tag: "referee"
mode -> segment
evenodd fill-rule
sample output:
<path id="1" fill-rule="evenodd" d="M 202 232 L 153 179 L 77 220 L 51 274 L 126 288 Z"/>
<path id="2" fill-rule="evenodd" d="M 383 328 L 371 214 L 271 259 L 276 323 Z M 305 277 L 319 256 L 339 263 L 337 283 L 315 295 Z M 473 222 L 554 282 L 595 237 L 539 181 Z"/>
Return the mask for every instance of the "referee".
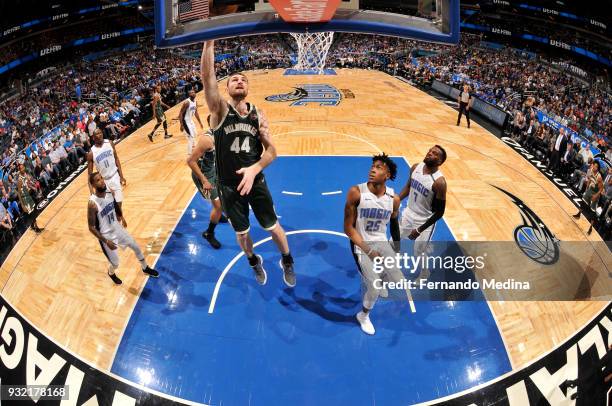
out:
<path id="1" fill-rule="evenodd" d="M 459 95 L 457 100 L 459 104 L 459 113 L 456 125 L 459 127 L 462 115 L 464 113 L 467 121 L 467 127 L 470 128 L 470 122 L 469 113 L 472 102 L 472 96 L 469 90 L 469 85 L 465 84 L 463 86 L 463 91 Z"/>

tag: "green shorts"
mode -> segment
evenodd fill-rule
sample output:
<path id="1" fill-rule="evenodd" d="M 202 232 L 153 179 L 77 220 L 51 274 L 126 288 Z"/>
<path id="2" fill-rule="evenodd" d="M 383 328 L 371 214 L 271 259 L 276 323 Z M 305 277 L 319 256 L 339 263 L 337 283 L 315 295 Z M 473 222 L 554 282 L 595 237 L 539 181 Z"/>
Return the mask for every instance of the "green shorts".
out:
<path id="1" fill-rule="evenodd" d="M 213 201 L 219 198 L 219 196 L 217 188 L 216 175 L 214 171 L 210 172 L 206 171 L 203 174 L 213 186 L 210 193 L 205 193 L 202 184 L 197 176 L 192 172 L 192 179 L 198 189 L 200 193 L 205 199 Z"/>
<path id="2" fill-rule="evenodd" d="M 262 228 L 266 230 L 271 230 L 277 225 L 278 221 L 273 205 L 273 201 L 267 186 L 264 176 L 258 176 L 255 181 L 249 194 L 245 196 L 241 196 L 236 186 L 231 186 L 219 184 L 218 188 L 223 211 L 227 216 L 233 228 L 237 234 L 243 234 L 249 231 L 250 227 L 249 216 L 249 204 Z"/>

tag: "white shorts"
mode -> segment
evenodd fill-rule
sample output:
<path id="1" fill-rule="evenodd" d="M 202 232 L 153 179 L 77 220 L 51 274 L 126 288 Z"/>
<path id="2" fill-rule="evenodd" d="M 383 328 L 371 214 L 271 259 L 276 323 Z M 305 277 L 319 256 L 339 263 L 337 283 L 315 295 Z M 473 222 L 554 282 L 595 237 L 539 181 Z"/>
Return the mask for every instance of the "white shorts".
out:
<path id="1" fill-rule="evenodd" d="M 119 203 L 123 201 L 123 196 L 119 173 L 117 171 L 113 176 L 108 179 L 105 179 L 105 183 L 108 189 L 113 195 L 115 201 Z"/>
<path id="2" fill-rule="evenodd" d="M 125 249 L 127 246 L 133 250 L 140 250 L 136 242 L 130 234 L 121 226 L 117 225 L 113 231 L 114 232 L 103 234 L 103 237 L 110 240 L 118 246 L 118 248 L 112 251 L 105 243 L 99 242 L 105 255 L 111 264 L 115 267 L 119 267 L 119 258 L 118 254 L 119 248 Z"/>
<path id="3" fill-rule="evenodd" d="M 194 124 L 193 123 L 189 124 L 188 123 L 184 123 L 183 127 L 184 129 L 184 133 L 187 137 L 194 138 L 196 135 L 196 129 Z"/>
<path id="4" fill-rule="evenodd" d="M 364 253 L 357 247 L 355 247 L 355 255 L 357 259 L 362 277 L 370 289 L 373 285 L 374 281 L 380 279 L 387 281 L 392 281 L 396 282 L 403 279 L 403 274 L 397 267 L 387 268 L 381 263 L 376 266 L 370 257 Z M 375 251 L 381 254 L 382 258 L 391 257 L 393 258 L 397 255 L 389 241 L 371 242 L 366 243 Z"/>
<path id="5" fill-rule="evenodd" d="M 376 263 L 366 254 L 356 247 L 355 258 L 356 258 L 364 287 L 363 298 L 363 306 L 368 309 L 372 309 L 379 297 L 387 298 L 391 292 L 394 297 L 398 297 L 387 289 L 384 282 L 391 282 L 398 283 L 406 278 L 395 262 L 391 267 L 384 266 L 384 259 L 388 257 L 394 258 L 396 254 L 389 241 L 382 241 L 380 242 L 368 242 L 368 245 L 374 250 L 381 254 L 381 261 Z M 404 295 L 410 302 L 412 299 L 409 290 L 406 288 Z"/>
<path id="6" fill-rule="evenodd" d="M 433 249 L 432 245 L 430 243 L 433 237 L 436 224 L 434 223 L 420 234 L 415 240 L 413 256 L 427 255 L 431 253 Z M 400 237 L 407 240 L 412 230 L 421 226 L 425 221 L 420 221 L 416 222 L 407 216 L 402 216 L 400 222 Z"/>

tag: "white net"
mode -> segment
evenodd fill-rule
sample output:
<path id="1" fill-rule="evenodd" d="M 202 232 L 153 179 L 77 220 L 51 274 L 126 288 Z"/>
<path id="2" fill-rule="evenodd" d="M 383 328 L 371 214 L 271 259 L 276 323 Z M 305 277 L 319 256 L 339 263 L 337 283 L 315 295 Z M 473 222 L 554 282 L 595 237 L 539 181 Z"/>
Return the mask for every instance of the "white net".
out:
<path id="1" fill-rule="evenodd" d="M 303 70 L 310 70 L 322 75 L 325 64 L 327 55 L 330 47 L 333 41 L 333 32 L 317 32 L 315 33 L 291 33 L 291 36 L 297 41 L 298 47 L 297 63 L 294 67 L 294 69 Z"/>

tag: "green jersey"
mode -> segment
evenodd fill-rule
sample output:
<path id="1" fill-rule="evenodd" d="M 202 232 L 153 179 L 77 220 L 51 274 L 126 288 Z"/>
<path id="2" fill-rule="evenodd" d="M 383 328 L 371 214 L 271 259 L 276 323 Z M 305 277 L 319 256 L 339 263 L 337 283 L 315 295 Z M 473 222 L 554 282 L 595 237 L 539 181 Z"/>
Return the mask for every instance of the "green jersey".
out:
<path id="1" fill-rule="evenodd" d="M 208 174 L 214 174 L 215 168 L 215 150 L 206 151 L 198 161 L 198 165 L 203 174 L 208 177 Z M 212 131 L 208 130 L 204 136 L 208 136 L 213 137 Z"/>
<path id="2" fill-rule="evenodd" d="M 216 159 L 216 166 L 219 183 L 227 185 L 237 185 L 242 179 L 241 175 L 235 174 L 239 169 L 253 165 L 259 161 L 263 152 L 263 144 L 261 143 L 259 131 L 259 118 L 257 110 L 254 105 L 247 103 L 248 111 L 245 116 L 240 115 L 233 106 L 228 103 L 228 109 L 227 113 L 219 125 L 213 130 Z"/>

